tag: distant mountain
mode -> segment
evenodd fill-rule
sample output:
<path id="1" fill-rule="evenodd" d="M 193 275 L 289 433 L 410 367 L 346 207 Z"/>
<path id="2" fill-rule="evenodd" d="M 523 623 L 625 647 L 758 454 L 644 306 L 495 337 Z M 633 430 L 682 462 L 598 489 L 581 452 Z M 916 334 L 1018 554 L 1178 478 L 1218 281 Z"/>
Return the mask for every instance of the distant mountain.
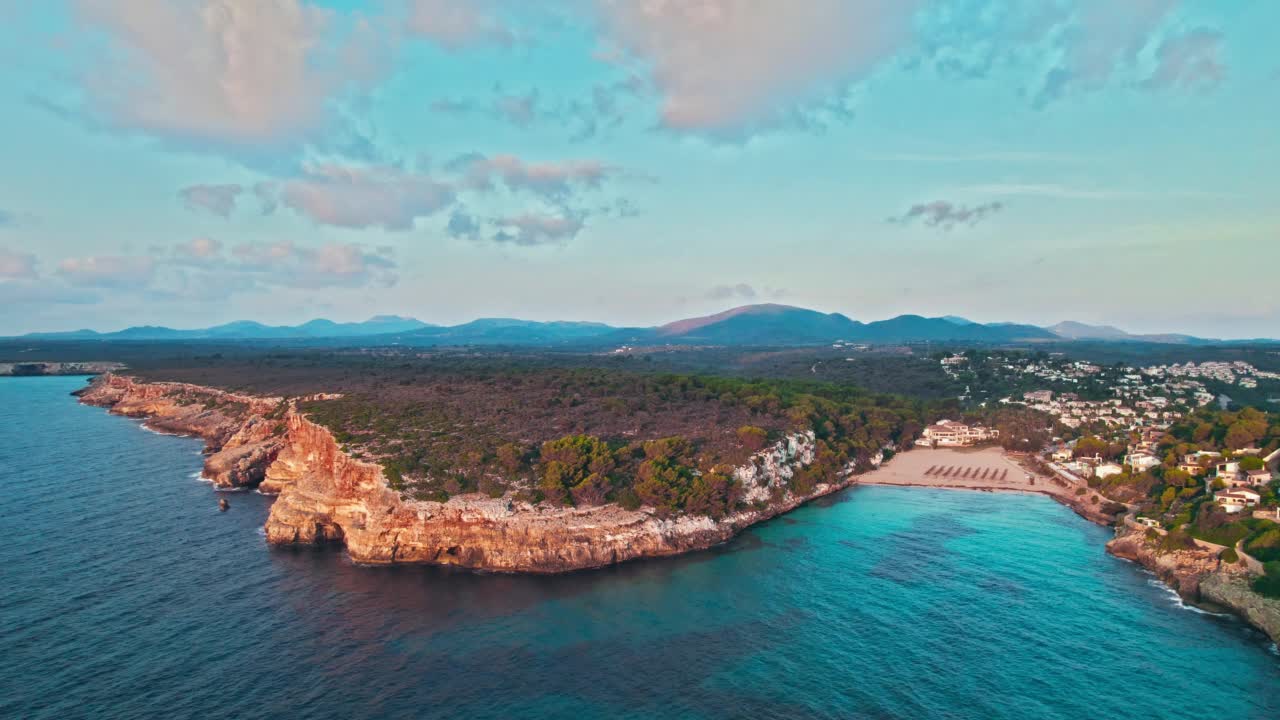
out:
<path id="1" fill-rule="evenodd" d="M 893 342 L 947 341 L 997 342 L 1056 339 L 1054 335 L 1041 328 L 1027 325 L 987 325 L 914 315 L 903 315 L 887 320 L 863 323 L 838 313 L 826 314 L 803 308 L 772 304 L 743 306 L 713 315 L 680 320 L 648 331 L 632 330 L 629 337 L 632 342 L 650 341 L 687 344 L 741 345 L 801 345 L 824 344 L 839 341 L 880 343 Z"/>
<path id="2" fill-rule="evenodd" d="M 478 345 L 519 344 L 551 345 L 595 339 L 614 332 L 616 328 L 602 323 L 561 321 L 542 322 L 503 318 L 484 318 L 460 325 L 449 327 L 434 326 L 388 336 L 384 339 L 400 344 L 415 346 L 450 345 Z"/>
<path id="3" fill-rule="evenodd" d="M 1071 340 L 1089 340 L 1118 342 L 1122 341 L 1170 344 L 1208 344 L 1219 342 L 1218 340 L 1200 338 L 1183 334 L 1132 334 L 1113 326 L 1103 325 L 1093 325 L 1072 321 L 1064 321 L 1044 329 L 1061 338 Z"/>
<path id="4" fill-rule="evenodd" d="M 772 345 L 819 344 L 852 337 L 861 324 L 837 313 L 825 314 L 812 310 L 777 304 L 746 305 L 713 315 L 677 321 L 654 329 L 655 339 L 671 341 L 678 340 L 684 343 L 734 345 Z"/>
<path id="5" fill-rule="evenodd" d="M 866 323 L 838 314 L 779 304 L 756 304 L 733 308 L 719 313 L 674 321 L 657 327 L 619 328 L 602 323 L 563 321 L 540 322 L 510 318 L 484 318 L 453 326 L 430 325 L 414 318 L 387 315 L 347 324 L 319 318 L 296 326 L 271 326 L 252 321 L 239 321 L 202 329 L 182 330 L 156 326 L 137 326 L 103 334 L 92 330 L 27 334 L 23 338 L 41 340 L 164 341 L 205 340 L 275 340 L 317 345 L 336 338 L 361 346 L 402 345 L 423 347 L 481 345 L 584 346 L 652 345 L 795 346 L 830 344 L 839 341 L 863 343 L 945 342 L 966 343 L 1078 342 L 1133 342 L 1202 345 L 1223 342 L 1176 334 L 1130 334 L 1116 327 L 1065 321 L 1046 328 L 1017 323 L 979 323 L 954 315 L 933 318 L 909 314 Z M 1235 341 L 1243 343 L 1275 343 L 1260 339 Z"/>
<path id="6" fill-rule="evenodd" d="M 364 337 L 417 330 L 434 326 L 415 319 L 396 316 L 377 316 L 363 322 L 340 323 L 325 319 L 317 319 L 295 326 L 270 326 L 252 321 L 238 321 L 208 328 L 183 330 L 157 326 L 136 326 L 113 332 L 101 333 L 91 330 L 83 330 L 55 333 L 32 333 L 22 336 L 29 339 L 62 340 L 204 340 L 213 339 L 236 340 Z"/>
<path id="7" fill-rule="evenodd" d="M 1112 326 L 1098 325 L 1090 325 L 1073 321 L 1063 321 L 1044 329 L 1060 337 L 1068 339 L 1087 339 L 1114 340 L 1127 339 L 1131 337 L 1128 333 Z"/>

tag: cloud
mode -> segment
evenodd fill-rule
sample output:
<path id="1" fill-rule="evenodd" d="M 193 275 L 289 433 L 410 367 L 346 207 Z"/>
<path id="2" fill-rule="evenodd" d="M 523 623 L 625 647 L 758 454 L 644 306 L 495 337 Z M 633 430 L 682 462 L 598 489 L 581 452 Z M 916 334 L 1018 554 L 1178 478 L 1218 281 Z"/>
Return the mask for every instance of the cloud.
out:
<path id="1" fill-rule="evenodd" d="M 914 0 L 808 0 L 802 3 L 760 2 L 753 0 L 654 0 L 646 3 L 629 0 L 595 0 L 603 29 L 614 44 L 645 66 L 660 97 L 660 121 L 665 128 L 711 135 L 732 135 L 781 124 L 797 110 L 827 98 L 863 78 L 912 40 L 912 19 L 920 3 Z"/>
<path id="2" fill-rule="evenodd" d="M 202 237 L 176 245 L 172 248 L 172 257 L 173 261 L 186 264 L 203 265 L 209 264 L 219 260 L 221 256 L 223 246 L 221 242 L 215 239 Z"/>
<path id="3" fill-rule="evenodd" d="M 390 256 L 389 249 L 383 248 L 370 251 L 365 246 L 354 243 L 329 243 L 312 248 L 285 241 L 273 243 L 249 243 L 236 246 L 225 269 L 238 272 L 258 274 L 257 280 L 264 284 L 309 288 L 341 286 L 354 287 L 370 285 L 388 287 L 398 282 L 397 264 Z"/>
<path id="4" fill-rule="evenodd" d="M 147 286 L 155 275 L 156 261 L 150 256 L 86 256 L 63 259 L 57 266 L 56 273 L 72 286 L 104 288 L 137 288 Z"/>
<path id="5" fill-rule="evenodd" d="M 940 227 L 946 231 L 959 224 L 972 226 L 1003 209 L 1004 205 L 1000 202 L 991 202 L 974 206 L 957 205 L 946 201 L 933 201 L 933 202 L 913 205 L 901 216 L 890 218 L 889 222 L 908 224 L 918 219 L 929 227 Z"/>
<path id="6" fill-rule="evenodd" d="M 327 100 L 371 67 L 361 43 L 368 38 L 359 27 L 341 39 L 335 21 L 336 13 L 296 0 L 171 0 L 159 3 L 142 0 L 78 0 L 82 17 L 108 34 L 113 51 L 86 74 L 87 108 L 109 126 L 148 133 L 184 146 L 218 145 L 245 148 L 296 143 L 298 135 L 314 130 L 322 123 Z"/>
<path id="7" fill-rule="evenodd" d="M 755 300 L 759 295 L 755 289 L 750 285 L 744 283 L 740 283 L 735 285 L 719 285 L 714 287 L 707 293 L 706 298 L 713 300 Z"/>
<path id="8" fill-rule="evenodd" d="M 1222 59 L 1222 34 L 1214 29 L 1198 28 L 1177 36 L 1166 38 L 1157 52 L 1157 67 L 1145 84 L 1149 87 L 1163 89 L 1206 90 L 1217 86 L 1225 78 L 1226 69 Z"/>
<path id="9" fill-rule="evenodd" d="M 583 227 L 584 222 L 582 217 L 573 215 L 552 215 L 536 213 L 526 213 L 520 215 L 495 219 L 493 223 L 498 228 L 492 237 L 493 242 L 526 246 L 535 246 L 561 243 L 576 237 Z"/>
<path id="10" fill-rule="evenodd" d="M 411 229 L 418 218 L 429 216 L 451 205 L 456 196 L 452 186 L 437 181 L 424 174 L 411 172 L 388 166 L 346 166 L 333 164 L 307 166 L 302 177 L 281 183 L 276 198 L 284 205 L 320 224 L 351 228 L 365 228 L 379 226 L 389 231 L 403 231 Z"/>
<path id="11" fill-rule="evenodd" d="M 500 94 L 495 97 L 493 107 L 495 114 L 507 120 L 518 127 L 524 128 L 532 124 L 539 117 L 539 96 L 537 90 L 532 90 L 523 95 L 516 94 L 512 95 Z"/>
<path id="12" fill-rule="evenodd" d="M 197 184 L 180 189 L 178 194 L 188 209 L 193 210 L 204 210 L 227 218 L 235 208 L 237 198 L 244 190 L 239 184 L 210 185 L 206 184 Z"/>
<path id="13" fill-rule="evenodd" d="M 5 248 L 0 248 L 0 281 L 27 279 L 33 279 L 37 277 L 35 256 L 31 254 L 12 251 Z"/>
<path id="14" fill-rule="evenodd" d="M 505 46 L 513 44 L 514 34 L 504 22 L 495 3 L 490 0 L 411 0 L 406 26 L 411 33 L 428 38 L 442 46 L 452 50 L 478 44 L 491 43 Z"/>
<path id="15" fill-rule="evenodd" d="M 1062 39 L 1058 62 L 1045 74 L 1033 103 L 1036 107 L 1043 107 L 1076 90 L 1090 90 L 1102 87 L 1119 69 L 1133 66 L 1142 50 L 1147 46 L 1178 4 L 1178 0 L 1128 0 L 1121 2 L 1106 0 L 1081 0 L 1076 11 L 1059 28 Z"/>
<path id="16" fill-rule="evenodd" d="M 474 153 L 460 156 L 449 163 L 449 169 L 460 174 L 464 185 L 473 189 L 490 190 L 496 180 L 512 191 L 525 191 L 551 201 L 564 202 L 575 189 L 598 189 L 607 178 L 620 174 L 618 170 L 596 160 L 573 160 L 560 162 L 531 163 L 513 155 L 499 155 L 491 157 Z"/>
<path id="17" fill-rule="evenodd" d="M 480 219 L 459 208 L 452 213 L 446 227 L 446 234 L 455 239 L 478 240 L 482 229 Z"/>

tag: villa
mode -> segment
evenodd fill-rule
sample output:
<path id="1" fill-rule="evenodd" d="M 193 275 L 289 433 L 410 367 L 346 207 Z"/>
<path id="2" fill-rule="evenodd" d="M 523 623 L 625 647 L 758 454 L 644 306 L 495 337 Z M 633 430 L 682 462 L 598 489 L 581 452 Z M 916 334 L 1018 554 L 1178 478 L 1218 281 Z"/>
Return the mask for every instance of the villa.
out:
<path id="1" fill-rule="evenodd" d="M 1261 495 L 1251 490 L 1241 489 L 1222 491 L 1215 494 L 1214 498 L 1227 513 L 1237 513 L 1248 507 L 1256 506 L 1261 501 Z"/>
<path id="2" fill-rule="evenodd" d="M 944 419 L 925 428 L 920 439 L 915 442 L 919 445 L 945 447 L 962 447 L 999 438 L 999 430 L 978 425 L 970 425 Z"/>

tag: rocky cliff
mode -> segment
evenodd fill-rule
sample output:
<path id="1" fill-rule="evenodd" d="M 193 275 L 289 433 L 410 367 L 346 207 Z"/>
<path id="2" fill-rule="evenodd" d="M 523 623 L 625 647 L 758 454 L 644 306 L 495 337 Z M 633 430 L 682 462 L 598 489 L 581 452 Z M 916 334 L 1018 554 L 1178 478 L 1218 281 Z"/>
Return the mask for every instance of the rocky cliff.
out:
<path id="1" fill-rule="evenodd" d="M 128 377 L 107 374 L 98 377 L 87 387 L 77 393 L 83 403 L 110 408 L 111 413 L 145 419 L 144 426 L 159 432 L 198 436 L 206 441 L 203 476 L 221 488 L 257 486 L 263 479 L 266 470 L 285 443 L 283 418 L 271 419 L 282 407 L 282 399 L 256 397 L 180 383 L 139 383 Z"/>
<path id="2" fill-rule="evenodd" d="M 1280 644 L 1280 600 L 1269 599 L 1250 589 L 1248 572 L 1243 566 L 1220 563 L 1216 552 L 1202 548 L 1172 551 L 1164 550 L 1146 537 L 1143 529 L 1121 526 L 1116 537 L 1107 544 L 1107 551 L 1116 556 L 1136 562 L 1151 571 L 1189 603 L 1210 603 L 1232 612 L 1264 632 L 1274 641 Z"/>
<path id="3" fill-rule="evenodd" d="M 495 571 L 551 573 L 598 567 L 637 558 L 680 554 L 722 543 L 744 528 L 853 483 L 856 477 L 847 473 L 838 483 L 820 484 L 807 495 L 775 494 L 796 469 L 813 461 L 813 434 L 795 434 L 760 452 L 734 471 L 750 507 L 718 521 L 705 517 L 661 517 L 646 507 L 631 512 L 615 505 L 583 508 L 552 508 L 479 495 L 457 496 L 444 503 L 403 499 L 388 486 L 379 465 L 357 460 L 343 452 L 328 430 L 310 421 L 279 398 L 257 398 L 176 383 L 141 383 L 125 377 L 105 375 L 80 394 L 83 402 L 108 407 L 115 413 L 146 418 L 149 428 L 200 436 L 207 442 L 206 475 L 221 485 L 256 485 L 264 492 L 279 493 L 266 524 L 267 540 L 276 545 L 343 542 L 354 561 L 365 563 L 429 563 Z"/>
<path id="4" fill-rule="evenodd" d="M 1129 527 L 1122 527 L 1115 538 L 1107 543 L 1106 549 L 1112 555 L 1138 563 L 1152 572 L 1162 581 L 1177 592 L 1188 603 L 1200 602 L 1200 584 L 1203 578 L 1220 568 L 1216 553 L 1200 548 L 1172 551 L 1161 550 L 1155 543 L 1147 539 L 1143 530 Z"/>
<path id="5" fill-rule="evenodd" d="M 1214 573 L 1205 578 L 1200 585 L 1201 597 L 1231 610 L 1268 635 L 1274 641 L 1280 644 L 1280 599 L 1267 598 L 1252 590 L 1244 573 Z"/>

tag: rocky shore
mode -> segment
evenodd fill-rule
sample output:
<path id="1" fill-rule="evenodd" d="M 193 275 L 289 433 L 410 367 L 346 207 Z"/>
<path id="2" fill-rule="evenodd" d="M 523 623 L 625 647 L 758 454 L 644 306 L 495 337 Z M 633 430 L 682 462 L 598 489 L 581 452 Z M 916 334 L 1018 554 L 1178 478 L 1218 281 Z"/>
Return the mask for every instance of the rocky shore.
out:
<path id="1" fill-rule="evenodd" d="M 699 516 L 664 518 L 646 508 L 630 511 L 614 505 L 583 508 L 552 508 L 479 495 L 456 496 L 443 503 L 405 499 L 389 487 L 379 465 L 354 459 L 343 451 L 328 430 L 300 415 L 293 402 L 278 398 L 249 396 L 179 383 L 146 383 L 107 373 L 78 393 L 82 402 L 108 408 L 112 413 L 143 418 L 151 429 L 201 437 L 206 443 L 205 477 L 220 487 L 257 487 L 261 492 L 278 494 L 265 527 L 268 543 L 279 545 L 341 542 L 355 562 L 374 564 L 413 563 L 452 565 L 487 571 L 553 573 L 600 567 L 637 558 L 668 556 L 703 549 L 724 542 L 747 527 L 857 482 L 851 473 L 835 484 L 819 484 L 811 493 L 797 496 L 788 491 L 775 500 L 772 490 L 814 459 L 813 434 L 795 434 L 761 451 L 734 472 L 752 506 L 718 521 Z"/>
<path id="2" fill-rule="evenodd" d="M 1140 528 L 1121 526 L 1115 538 L 1108 542 L 1106 550 L 1114 556 L 1140 564 L 1177 592 L 1184 602 L 1232 612 L 1269 636 L 1274 641 L 1280 644 L 1280 600 L 1266 598 L 1250 588 L 1248 571 L 1242 565 L 1220 562 L 1217 551 L 1200 547 L 1170 551 L 1163 549 Z"/>

